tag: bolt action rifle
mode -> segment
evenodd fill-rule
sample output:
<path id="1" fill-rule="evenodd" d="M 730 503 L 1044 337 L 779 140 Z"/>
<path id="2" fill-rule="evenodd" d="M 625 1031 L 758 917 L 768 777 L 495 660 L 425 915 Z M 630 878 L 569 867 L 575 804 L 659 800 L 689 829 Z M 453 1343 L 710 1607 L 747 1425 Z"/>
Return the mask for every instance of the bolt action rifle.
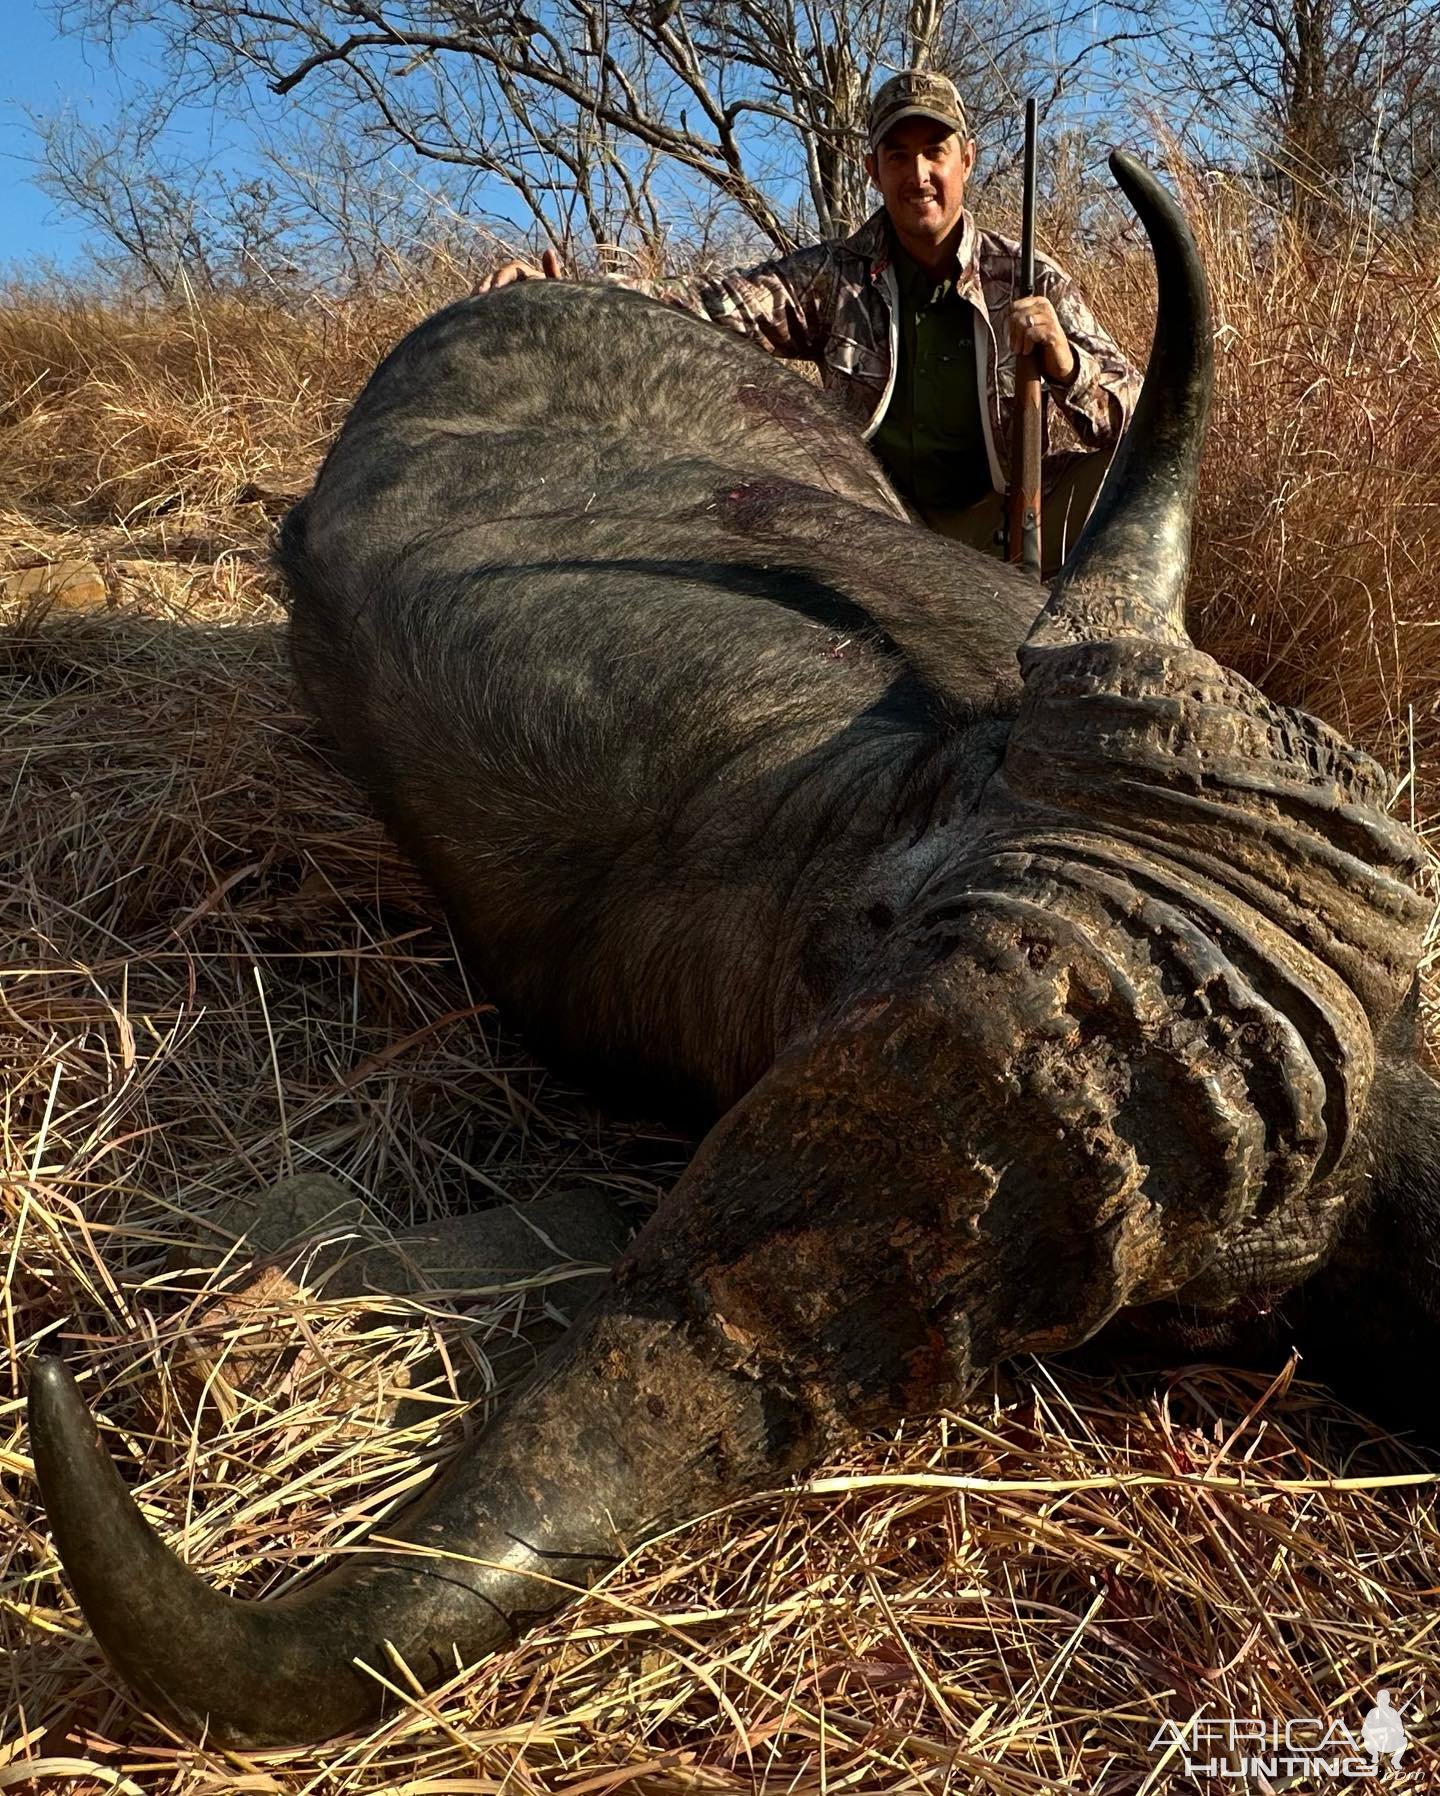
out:
<path id="1" fill-rule="evenodd" d="M 1006 527 L 1007 559 L 1019 563 L 1038 580 L 1041 575 L 1041 454 L 1043 389 L 1038 355 L 1032 351 L 1016 356 L 1014 405 Z M 1025 134 L 1021 255 L 1017 296 L 1032 297 L 1035 291 L 1034 241 L 1036 173 L 1036 101 L 1028 98 L 1025 107 Z"/>

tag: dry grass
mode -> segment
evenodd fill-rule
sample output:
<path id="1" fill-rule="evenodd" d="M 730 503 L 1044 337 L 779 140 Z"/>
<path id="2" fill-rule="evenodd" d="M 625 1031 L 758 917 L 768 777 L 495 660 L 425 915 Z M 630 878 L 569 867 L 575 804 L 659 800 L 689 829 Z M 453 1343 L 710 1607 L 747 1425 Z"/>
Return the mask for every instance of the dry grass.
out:
<path id="1" fill-rule="evenodd" d="M 443 923 L 314 742 L 291 696 L 262 546 L 283 492 L 300 488 L 348 399 L 405 321 L 448 296 L 443 271 L 404 294 L 294 316 L 245 305 L 163 314 L 18 294 L 0 318 L 0 469 L 10 563 L 83 556 L 106 568 L 115 604 L 100 614 L 17 618 L 0 646 L 4 1282 L 0 1556 L 0 1788 L 168 1791 L 737 1791 L 1165 1792 L 1217 1788 L 1150 1743 L 1163 1724 L 1202 1716 L 1333 1717 L 1355 1728 L 1379 1685 L 1393 1689 L 1418 1740 L 1389 1790 L 1440 1787 L 1433 1731 L 1440 1548 L 1427 1466 L 1308 1387 L 1209 1367 L 1123 1384 L 1025 1364 L 959 1414 L 917 1421 L 797 1490 L 747 1502 L 644 1548 L 569 1613 L 507 1654 L 365 1735 L 311 1751 L 240 1756 L 175 1742 L 117 1691 L 57 1573 L 33 1490 L 21 1409 L 23 1365 L 41 1344 L 63 1344 L 153 1520 L 209 1578 L 249 1595 L 274 1592 L 393 1512 L 484 1415 L 453 1393 L 467 1365 L 503 1392 L 526 1371 L 525 1322 L 545 1300 L 545 1281 L 466 1304 L 398 1299 L 382 1309 L 277 1294 L 246 1342 L 208 1313 L 244 1270 L 177 1271 L 173 1250 L 235 1190 L 254 1191 L 290 1170 L 329 1170 L 401 1223 L 580 1183 L 621 1198 L 639 1218 L 680 1172 L 688 1143 L 606 1119 L 528 1060 L 457 968 Z M 1225 349 L 1192 608 L 1199 630 L 1282 697 L 1307 701 L 1414 776 L 1401 802 L 1434 808 L 1440 570 L 1440 375 L 1433 261 L 1402 244 L 1310 263 L 1282 240 L 1269 263 L 1253 251 L 1257 222 L 1221 192 L 1200 208 Z M 1142 257 L 1096 254 L 1083 272 L 1101 311 L 1137 347 L 1149 314 Z M 385 1421 L 394 1394 L 438 1341 L 449 1365 L 402 1430 Z M 199 1386 L 187 1370 L 208 1347 L 222 1362 Z M 268 1376 L 230 1375 L 250 1347 Z"/>

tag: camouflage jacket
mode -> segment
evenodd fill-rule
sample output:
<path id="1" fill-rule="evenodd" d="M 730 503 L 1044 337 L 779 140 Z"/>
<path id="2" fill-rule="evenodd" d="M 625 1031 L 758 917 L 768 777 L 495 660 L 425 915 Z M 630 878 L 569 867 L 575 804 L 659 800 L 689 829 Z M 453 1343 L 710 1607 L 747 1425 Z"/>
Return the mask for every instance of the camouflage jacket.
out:
<path id="1" fill-rule="evenodd" d="M 814 360 L 822 380 L 869 439 L 878 427 L 890 399 L 898 350 L 900 297 L 882 208 L 847 239 L 821 242 L 743 271 L 703 279 L 617 280 L 619 284 L 672 303 L 751 338 L 777 356 Z M 1071 278 L 1058 265 L 1036 254 L 1036 291 L 1050 299 L 1078 360 L 1077 376 L 1068 388 L 1051 387 L 1045 411 L 1044 482 L 1047 489 L 1078 451 L 1112 448 L 1128 424 L 1142 377 L 1097 323 Z M 978 228 L 966 213 L 959 253 L 960 289 L 977 309 L 984 327 L 975 330 L 979 388 L 988 398 L 982 412 L 992 485 L 1005 491 L 1010 452 L 1015 359 L 1009 345 L 1006 313 L 1018 281 L 1019 243 Z"/>

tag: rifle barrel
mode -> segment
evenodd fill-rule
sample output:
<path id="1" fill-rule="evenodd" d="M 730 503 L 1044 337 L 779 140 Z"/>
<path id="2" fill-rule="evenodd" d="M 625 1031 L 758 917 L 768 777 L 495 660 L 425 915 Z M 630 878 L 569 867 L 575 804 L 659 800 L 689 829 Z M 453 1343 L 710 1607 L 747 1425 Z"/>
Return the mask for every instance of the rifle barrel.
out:
<path id="1" fill-rule="evenodd" d="M 1020 282 L 1024 297 L 1033 296 L 1035 290 L 1034 257 L 1036 172 L 1037 103 L 1033 97 L 1025 101 L 1025 136 L 1024 151 Z"/>
<path id="2" fill-rule="evenodd" d="M 1036 353 L 1027 351 L 1016 359 L 1011 473 L 1006 515 L 1007 556 L 1037 580 L 1041 577 L 1042 558 L 1041 545 L 1043 390 Z M 1035 99 L 1026 99 L 1021 252 L 1018 286 L 1020 295 L 1029 299 L 1035 292 L 1034 247 L 1036 199 L 1036 159 L 1037 107 Z"/>

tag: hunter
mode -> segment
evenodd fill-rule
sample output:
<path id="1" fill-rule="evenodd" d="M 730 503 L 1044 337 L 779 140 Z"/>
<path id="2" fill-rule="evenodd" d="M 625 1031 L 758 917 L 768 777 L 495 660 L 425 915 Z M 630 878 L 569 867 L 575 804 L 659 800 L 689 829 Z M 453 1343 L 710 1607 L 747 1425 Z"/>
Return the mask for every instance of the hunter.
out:
<path id="1" fill-rule="evenodd" d="M 1016 296 L 1019 244 L 977 226 L 963 204 L 977 149 L 955 86 L 940 74 L 909 69 L 880 85 L 870 105 L 865 167 L 884 204 L 850 237 L 806 246 L 747 270 L 698 279 L 622 280 L 618 282 L 730 327 L 781 357 L 810 359 L 884 465 L 894 485 L 921 520 L 944 535 L 996 554 L 1003 553 L 1004 498 L 1009 472 L 1014 355 L 1036 350 L 1049 393 L 1042 474 L 1043 573 L 1053 574 L 1087 515 L 1138 396 L 1141 374 L 1097 323 L 1070 276 L 1037 253 L 1035 297 Z M 525 278 L 562 277 L 558 256 L 548 249 L 539 268 L 512 260 L 480 284 L 480 293 Z"/>

